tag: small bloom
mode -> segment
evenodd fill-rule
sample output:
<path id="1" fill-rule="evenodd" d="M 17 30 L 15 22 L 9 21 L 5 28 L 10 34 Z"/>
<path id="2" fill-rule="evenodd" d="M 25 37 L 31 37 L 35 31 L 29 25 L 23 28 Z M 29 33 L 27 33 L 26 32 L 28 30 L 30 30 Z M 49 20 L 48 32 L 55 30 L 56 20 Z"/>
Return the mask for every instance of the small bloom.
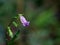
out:
<path id="1" fill-rule="evenodd" d="M 24 25 L 22 26 L 29 26 L 29 24 L 30 22 L 26 20 L 24 16 L 21 15 L 23 14 L 19 14 L 21 23 Z"/>

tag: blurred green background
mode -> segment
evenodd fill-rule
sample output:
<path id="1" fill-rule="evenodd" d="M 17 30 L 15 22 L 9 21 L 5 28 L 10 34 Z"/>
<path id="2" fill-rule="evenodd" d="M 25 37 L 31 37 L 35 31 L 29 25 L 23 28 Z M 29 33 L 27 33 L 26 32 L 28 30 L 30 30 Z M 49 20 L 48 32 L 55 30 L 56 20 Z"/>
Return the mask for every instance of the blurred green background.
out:
<path id="1" fill-rule="evenodd" d="M 10 41 L 6 43 L 9 43 L 9 44 L 6 45 L 13 45 L 13 44 L 16 45 L 60 45 L 60 19 L 59 21 L 60 17 L 59 15 L 60 15 L 59 11 L 60 11 L 59 7 L 59 3 L 60 1 L 58 0 L 0 0 L 0 23 L 6 30 L 9 24 L 13 26 L 10 27 L 13 28 L 14 28 L 12 33 L 16 34 L 17 36 L 14 40 L 14 42 L 13 40 L 11 44 L 10 43 Z M 30 26 L 26 28 L 27 27 L 23 27 L 19 19 L 18 13 L 19 14 L 23 14 L 24 17 L 29 21 L 30 21 Z M 12 23 L 10 24 L 11 20 L 16 21 L 16 22 L 18 25 L 19 26 L 15 27 L 14 26 Z M 23 31 L 19 32 L 16 30 L 19 29 Z M 4 33 L 7 31 L 5 30 L 2 32 Z M 17 19 L 13 18 L 16 17 L 17 17 Z M 7 38 L 8 37 L 4 38 L 7 39 Z M 14 39 L 12 38 L 11 38 L 12 40 Z M 18 32 L 17 34 L 15 33 Z M 25 33 L 24 31 L 25 29 Z M 3 35 L 2 37 L 4 37 Z"/>

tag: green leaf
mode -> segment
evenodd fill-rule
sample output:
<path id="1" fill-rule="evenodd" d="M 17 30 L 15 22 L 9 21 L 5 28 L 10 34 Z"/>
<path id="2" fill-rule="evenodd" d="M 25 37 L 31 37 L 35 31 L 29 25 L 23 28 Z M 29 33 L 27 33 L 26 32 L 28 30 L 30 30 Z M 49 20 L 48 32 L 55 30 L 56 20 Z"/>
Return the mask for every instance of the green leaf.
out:
<path id="1" fill-rule="evenodd" d="M 13 38 L 13 33 L 10 28 L 9 26 L 8 28 L 8 32 L 10 37 Z"/>

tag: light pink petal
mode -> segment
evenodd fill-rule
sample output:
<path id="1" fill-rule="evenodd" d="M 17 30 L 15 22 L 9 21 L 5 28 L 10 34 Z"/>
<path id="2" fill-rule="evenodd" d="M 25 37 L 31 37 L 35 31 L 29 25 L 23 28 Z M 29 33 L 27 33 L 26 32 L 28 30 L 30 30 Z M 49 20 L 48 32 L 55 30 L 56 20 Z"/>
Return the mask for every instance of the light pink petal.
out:
<path id="1" fill-rule="evenodd" d="M 21 14 L 20 19 L 22 23 L 27 22 L 27 21 Z"/>

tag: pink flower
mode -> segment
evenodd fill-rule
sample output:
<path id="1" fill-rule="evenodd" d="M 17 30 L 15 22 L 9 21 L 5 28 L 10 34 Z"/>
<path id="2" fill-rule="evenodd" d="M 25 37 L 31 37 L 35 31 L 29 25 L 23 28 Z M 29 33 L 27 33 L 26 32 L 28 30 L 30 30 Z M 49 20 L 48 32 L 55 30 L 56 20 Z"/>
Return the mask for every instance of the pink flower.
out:
<path id="1" fill-rule="evenodd" d="M 23 26 L 29 26 L 29 24 L 30 22 L 26 20 L 24 16 L 21 15 L 23 14 L 19 14 L 20 18 L 20 20 Z"/>

